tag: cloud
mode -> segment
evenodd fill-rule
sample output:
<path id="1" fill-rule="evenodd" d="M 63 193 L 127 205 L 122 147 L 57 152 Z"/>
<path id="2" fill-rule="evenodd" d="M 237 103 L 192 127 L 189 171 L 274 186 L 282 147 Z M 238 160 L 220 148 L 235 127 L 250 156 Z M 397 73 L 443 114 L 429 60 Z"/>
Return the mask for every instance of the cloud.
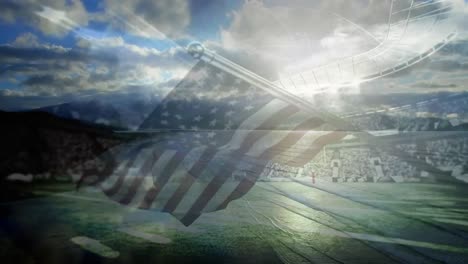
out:
<path id="1" fill-rule="evenodd" d="M 412 85 L 411 85 L 412 87 L 421 88 L 433 89 L 444 88 L 454 88 L 458 87 L 458 85 L 453 83 L 445 83 L 447 84 L 442 83 L 424 82 L 419 82 Z"/>
<path id="2" fill-rule="evenodd" d="M 281 65 L 296 63 L 307 57 L 316 64 L 324 63 L 332 58 L 340 57 L 365 51 L 376 45 L 376 41 L 366 32 L 361 30 L 360 26 L 370 27 L 385 23 L 388 18 L 389 6 L 389 1 L 336 1 L 325 0 L 321 1 L 288 1 L 287 3 L 276 1 L 246 1 L 240 9 L 231 13 L 232 21 L 229 26 L 221 31 L 221 43 L 224 48 L 242 50 L 254 54 L 258 54 Z M 348 23 L 352 20 L 355 24 Z"/>
<path id="3" fill-rule="evenodd" d="M 149 38 L 184 38 L 191 21 L 189 0 L 168 0 L 154 1 L 134 0 L 122 2 L 108 0 L 102 5 L 103 11 L 88 14 L 80 1 L 50 0 L 43 1 L 21 0 L 19 1 L 0 1 L 0 19 L 9 23 L 21 21 L 36 27 L 46 34 L 62 36 L 71 30 L 78 32 L 91 20 L 126 31 L 119 37 L 107 29 L 108 37 L 84 38 L 77 34 L 76 45 L 72 48 L 46 43 L 31 33 L 24 33 L 9 45 L 0 45 L 0 59 L 3 64 L 0 68 L 0 80 L 15 81 L 21 89 L 15 90 L 3 90 L 2 97 L 14 97 L 62 98 L 106 92 L 123 92 L 138 88 L 138 92 L 163 96 L 182 78 L 194 63 L 182 48 L 157 49 L 149 45 L 141 46 L 127 40 L 128 33 Z M 210 40 L 203 43 L 209 48 L 251 70 L 271 80 L 275 80 L 290 69 L 289 65 L 298 65 L 302 62 L 308 65 L 319 65 L 341 57 L 365 51 L 377 45 L 376 40 L 383 38 L 374 32 L 381 31 L 388 18 L 389 1 L 360 0 L 356 1 L 336 0 L 302 1 L 267 1 L 245 1 L 240 9 L 230 13 L 230 22 L 219 31 L 219 41 Z M 378 87 L 374 91 L 390 91 L 438 89 L 462 89 L 463 77 L 468 65 L 468 39 L 462 39 L 448 45 L 440 52 L 416 66 L 379 80 L 363 87 Z"/>
<path id="4" fill-rule="evenodd" d="M 468 38 L 464 35 L 459 35 L 459 38 L 449 43 L 439 51 L 423 61 L 415 65 L 397 73 L 375 81 L 365 85 L 366 89 L 378 92 L 382 90 L 381 88 L 388 88 L 383 91 L 392 92 L 396 91 L 401 92 L 433 92 L 435 89 L 449 91 L 462 91 L 466 90 L 466 84 L 468 80 Z M 394 84 L 391 88 L 389 84 Z"/>
<path id="5" fill-rule="evenodd" d="M 123 29 L 130 33 L 148 38 L 163 38 L 167 36 L 175 38 L 185 35 L 185 29 L 189 26 L 191 19 L 189 4 L 187 0 L 160 0 L 156 1 L 146 0 L 132 0 L 126 1 L 124 5 L 120 1 L 107 0 L 105 3 L 105 13 L 101 20 L 109 22 L 115 27 Z"/>
<path id="6" fill-rule="evenodd" d="M 310 71 L 326 65 L 335 65 L 331 72 L 323 73 L 317 77 L 323 86 L 332 83 L 328 78 L 339 83 L 340 78 L 345 80 L 341 82 L 351 81 L 341 75 L 357 78 L 378 73 L 378 68 L 389 69 L 415 57 L 431 48 L 456 28 L 456 18 L 460 5 L 465 5 L 459 0 L 445 0 L 423 5 L 419 1 L 414 4 L 419 6 L 410 13 L 406 11 L 412 1 L 395 1 L 392 8 L 390 1 L 357 0 L 359 1 L 331 0 L 307 1 L 303 0 L 283 1 L 247 1 L 237 10 L 230 13 L 231 23 L 220 30 L 220 43 L 209 43 L 211 47 L 227 54 L 237 54 L 239 59 L 233 57 L 233 61 L 243 61 L 239 58 L 247 58 L 241 65 L 264 63 L 269 71 L 277 71 L 270 80 L 276 80 L 275 76 L 285 78 L 303 73 L 308 82 L 314 83 Z M 404 37 L 385 53 L 376 52 L 378 56 L 371 57 L 378 61 L 379 67 L 375 66 L 376 62 L 369 59 L 360 65 L 363 70 L 356 77 L 350 67 L 345 68 L 346 74 L 337 74 L 344 70 L 337 64 L 356 55 L 364 54 L 378 47 L 387 36 L 390 11 L 394 13 L 389 21 L 393 24 L 391 38 L 397 38 L 392 35 L 399 28 Z M 417 18 L 426 13 L 433 14 L 441 14 L 435 24 L 440 25 L 428 31 L 425 23 L 410 22 L 407 30 L 403 29 L 407 18 Z M 389 78 L 409 75 L 414 69 L 411 67 Z M 424 60 L 418 67 L 430 71 L 428 60 Z M 446 14 L 440 12 L 451 12 Z"/>
<path id="7" fill-rule="evenodd" d="M 77 0 L 43 0 L 39 1 L 33 0 L 19 0 L 15 1 L 9 0 L 4 1 L 0 1 L 0 20 L 9 23 L 23 22 L 32 26 L 38 29 L 45 34 L 49 35 L 60 36 L 64 35 L 73 29 L 69 25 L 64 27 L 63 20 L 73 21 L 74 27 L 84 26 L 88 24 L 89 20 L 88 14 L 81 1 Z M 48 10 L 47 14 L 41 16 L 40 13 Z"/>
<path id="8" fill-rule="evenodd" d="M 19 35 L 15 40 L 12 45 L 16 47 L 35 47 L 39 46 L 39 40 L 37 36 L 29 32 L 26 32 L 26 33 Z"/>
<path id="9" fill-rule="evenodd" d="M 446 60 L 440 60 L 431 62 L 428 66 L 429 68 L 430 69 L 441 72 L 452 72 L 457 71 L 468 72 L 468 61 L 464 61 L 452 60 L 444 59 Z"/>
<path id="10" fill-rule="evenodd" d="M 216 42 L 208 41 L 203 43 L 205 47 L 228 59 L 245 68 L 261 76 L 270 80 L 274 80 L 278 78 L 278 74 L 279 70 L 276 64 L 267 58 L 262 56 L 253 56 L 248 52 L 238 49 L 229 49 L 224 47 Z"/>
<path id="11" fill-rule="evenodd" d="M 184 52 L 179 48 L 173 48 L 162 51 L 152 48 L 147 48 L 127 43 L 121 37 L 97 39 L 91 42 L 78 39 L 76 48 L 68 48 L 39 42 L 35 35 L 28 33 L 19 36 L 12 44 L 0 45 L 0 59 L 4 63 L 0 71 L 0 80 L 19 80 L 19 85 L 23 94 L 29 96 L 39 95 L 44 96 L 63 96 L 69 94 L 74 94 L 79 97 L 84 94 L 106 92 L 120 92 L 136 87 L 144 87 L 147 94 L 161 95 L 171 89 L 170 85 L 174 85 L 174 80 L 180 80 L 193 64 L 180 58 Z M 140 88 L 140 92 L 144 91 Z"/>
<path id="12" fill-rule="evenodd" d="M 39 42 L 36 36 L 30 33 L 26 33 L 19 36 L 13 43 L 5 45 L 0 45 L 0 56 L 3 66 L 0 70 L 0 78 L 9 80 L 11 79 L 22 80 L 23 91 L 29 95 L 40 94 L 61 94 L 76 91 L 84 90 L 92 88 L 92 86 L 79 86 L 85 84 L 82 79 L 92 77 L 90 67 L 105 67 L 114 71 L 119 59 L 111 53 L 101 52 L 92 52 L 88 50 L 69 48 Z"/>
<path id="13" fill-rule="evenodd" d="M 128 43 L 120 36 L 113 37 L 108 37 L 90 40 L 79 39 L 77 42 L 77 46 L 97 53 L 101 52 L 113 54 L 123 63 L 128 62 L 134 64 L 139 63 L 156 66 L 162 68 L 167 68 L 178 67 L 182 63 L 189 63 L 194 60 L 187 54 L 184 48 L 177 46 L 166 49 L 162 51 L 158 49 L 150 47 L 146 47 Z"/>
<path id="14" fill-rule="evenodd" d="M 114 64 L 116 59 L 115 55 L 111 53 L 103 51 L 99 52 L 93 52 L 89 50 L 82 49 L 66 48 L 59 45 L 55 45 L 46 43 L 40 43 L 35 35 L 31 33 L 25 33 L 18 36 L 12 44 L 0 45 L 0 57 L 4 63 L 8 63 L 13 62 L 17 59 L 24 60 L 28 59 L 32 61 L 38 60 L 43 61 L 53 61 L 57 59 L 83 61 L 96 60 L 103 61 L 109 64 Z"/>

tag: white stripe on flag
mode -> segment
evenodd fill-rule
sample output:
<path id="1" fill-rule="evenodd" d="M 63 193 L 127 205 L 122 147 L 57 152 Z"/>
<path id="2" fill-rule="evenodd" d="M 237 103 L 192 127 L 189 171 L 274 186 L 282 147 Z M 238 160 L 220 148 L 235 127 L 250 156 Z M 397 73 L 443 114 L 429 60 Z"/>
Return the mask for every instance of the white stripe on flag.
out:
<path id="1" fill-rule="evenodd" d="M 288 117 L 289 122 L 289 130 L 272 130 L 267 134 L 258 140 L 249 150 L 246 154 L 247 155 L 256 157 L 261 155 L 264 151 L 266 149 L 273 146 L 279 142 L 291 133 L 296 133 L 290 129 L 292 129 L 298 125 L 301 124 L 309 118 L 309 117 L 302 112 L 298 112 Z M 282 128 L 283 124 L 279 122 L 277 126 Z"/>
<path id="2" fill-rule="evenodd" d="M 176 208 L 177 214 L 183 214 L 187 212 L 201 195 L 206 188 L 215 177 L 219 177 L 220 174 L 225 166 L 219 166 L 220 161 L 224 161 L 229 155 L 230 150 L 225 149 L 218 152 L 214 158 L 209 162 L 212 163 L 207 166 L 211 170 L 204 169 L 199 177 L 203 177 L 203 182 L 195 182 L 190 188 Z M 270 130 L 269 132 L 262 136 L 251 146 L 247 152 L 247 155 L 254 157 L 260 156 L 266 150 L 279 142 L 289 134 L 295 131 L 280 131 Z M 306 116 L 298 116 L 297 113 L 291 116 L 298 120 L 298 124 L 306 120 Z M 216 196 L 219 200 L 230 194 L 217 194 L 219 190 L 213 194 L 212 200 Z M 253 135 L 250 133 L 263 133 L 266 131 L 241 131 Z M 237 186 L 230 187 L 232 188 L 226 187 L 232 192 Z M 223 199 L 216 206 L 222 203 Z M 273 114 L 270 112 L 269 117 Z M 237 149 L 242 143 L 241 141 Z M 229 161 L 233 163 L 237 161 Z M 220 187 L 222 188 L 226 182 Z M 216 204 L 216 201 L 212 202 Z M 240 165 L 239 163 L 236 167 Z M 245 140 L 244 136 L 243 140 Z"/>
<path id="3" fill-rule="evenodd" d="M 137 207 L 141 203 L 145 196 L 147 192 L 153 185 L 153 179 L 151 175 L 146 175 L 140 185 L 137 189 L 134 194 L 134 196 L 130 203 L 129 202 L 128 206 Z"/>
<path id="4" fill-rule="evenodd" d="M 242 167 L 246 174 L 244 177 L 249 178 L 253 180 L 259 177 L 264 170 L 267 162 L 266 161 L 256 160 L 255 157 L 261 156 L 268 148 L 273 147 L 277 144 L 283 139 L 292 133 L 304 133 L 301 131 L 271 131 L 273 132 L 263 138 L 256 144 L 252 147 L 247 155 L 252 157 L 247 163 L 243 162 Z M 218 191 L 206 206 L 202 212 L 209 212 L 214 211 L 230 196 L 240 183 L 238 182 L 226 182 Z M 275 150 L 279 152 L 275 154 L 280 155 L 289 149 L 287 148 L 283 150 Z M 263 139 L 267 142 L 271 141 L 271 143 L 262 143 Z M 304 134 L 299 141 L 300 142 L 306 134 Z M 306 149 L 305 145 L 303 148 Z"/>
<path id="5" fill-rule="evenodd" d="M 192 185 L 189 190 L 184 196 L 183 198 L 174 211 L 174 214 L 179 215 L 184 215 L 191 207 L 196 200 L 206 187 L 208 183 L 197 181 L 195 181 Z"/>
<path id="6" fill-rule="evenodd" d="M 172 150 L 165 150 L 161 156 L 158 160 L 153 166 L 151 175 L 153 176 L 153 179 L 155 179 L 160 176 L 167 164 L 177 152 L 178 151 Z"/>
<path id="7" fill-rule="evenodd" d="M 126 175 L 123 175 L 124 179 L 122 185 L 118 190 L 111 198 L 117 201 L 127 194 L 130 187 L 133 182 L 138 175 L 137 175 L 141 168 L 143 164 L 147 159 L 151 157 L 151 153 L 152 149 L 150 146 L 149 148 L 145 148 L 138 151 L 137 156 L 134 162 L 128 171 Z M 113 173 L 114 176 L 117 173 Z M 130 158 L 128 162 L 130 162 Z"/>
<path id="8" fill-rule="evenodd" d="M 226 181 L 207 204 L 203 210 L 203 212 L 211 212 L 216 210 L 231 194 L 237 187 L 241 183 L 238 181 Z M 245 162 L 242 163 L 242 169 L 245 174 L 241 176 L 252 179 L 252 180 L 258 176 L 263 172 L 265 168 L 266 162 L 259 161 L 257 164 L 255 159 L 253 159 L 248 161 L 248 164 Z M 239 171 L 240 169 L 236 170 Z"/>
<path id="9" fill-rule="evenodd" d="M 232 192 L 236 189 L 239 184 L 239 182 L 225 182 L 212 198 L 208 203 L 203 210 L 203 212 L 212 212 L 216 210 L 217 210 L 218 206 L 226 200 Z"/>
<path id="10" fill-rule="evenodd" d="M 171 158 L 175 155 L 176 151 L 172 150 L 165 150 L 153 166 L 150 174 L 145 176 L 144 180 L 141 185 L 136 191 L 134 198 L 129 205 L 132 206 L 138 207 L 141 203 L 149 190 L 153 187 L 155 178 L 158 177 L 163 168 L 165 167 Z"/>
<path id="11" fill-rule="evenodd" d="M 258 111 L 244 121 L 235 132 L 230 142 L 225 145 L 224 148 L 231 149 L 236 149 L 240 147 L 245 138 L 251 131 L 256 129 L 273 115 L 278 112 L 279 112 L 283 109 L 287 108 L 289 105 L 278 99 L 274 99 L 267 104 Z"/>
<path id="12" fill-rule="evenodd" d="M 302 158 L 305 152 L 309 151 L 313 148 L 318 148 L 322 149 L 322 146 L 319 146 L 316 141 L 320 139 L 325 136 L 335 132 L 331 131 L 308 131 L 305 136 L 304 136 L 295 144 L 289 148 L 285 155 L 285 159 L 281 159 L 286 161 L 286 163 L 294 163 L 295 160 Z M 311 159 L 314 157 L 306 157 Z M 313 144 L 317 144 L 316 146 L 313 146 Z M 331 141 L 326 144 L 331 143 Z"/>
<path id="13" fill-rule="evenodd" d="M 257 157 L 261 155 L 267 149 L 275 145 L 280 142 L 280 141 L 291 133 L 295 133 L 295 131 L 270 131 L 270 132 L 258 140 L 249 150 L 246 154 L 246 155 L 254 157 Z"/>
<path id="14" fill-rule="evenodd" d="M 112 173 L 112 174 L 107 177 L 106 178 L 103 182 L 101 182 L 100 186 L 103 191 L 107 190 L 113 187 L 117 181 L 119 177 L 118 176 L 127 166 L 127 165 L 130 161 L 131 160 L 126 160 L 118 165 L 118 166 Z"/>
<path id="15" fill-rule="evenodd" d="M 176 191 L 181 183 L 181 182 L 186 176 L 191 167 L 197 162 L 203 153 L 206 147 L 201 147 L 197 148 L 193 148 L 185 157 L 183 161 L 179 163 L 173 174 L 170 177 L 168 181 L 164 186 L 153 203 L 151 208 L 156 209 L 161 209 L 165 206 L 167 202 L 172 196 Z"/>

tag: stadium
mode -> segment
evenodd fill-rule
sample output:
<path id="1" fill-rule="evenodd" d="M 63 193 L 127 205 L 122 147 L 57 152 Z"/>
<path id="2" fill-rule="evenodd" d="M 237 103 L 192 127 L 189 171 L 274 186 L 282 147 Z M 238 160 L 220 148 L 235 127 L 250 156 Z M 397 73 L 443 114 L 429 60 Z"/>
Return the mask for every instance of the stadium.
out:
<path id="1" fill-rule="evenodd" d="M 467 90 L 468 40 L 466 32 L 467 2 L 462 0 L 250 1 L 141 0 L 115 1 L 58 0 L 48 1 L 6 1 L 0 2 L 0 116 L 0 257 L 3 263 L 333 263 L 468 263 L 468 94 Z"/>

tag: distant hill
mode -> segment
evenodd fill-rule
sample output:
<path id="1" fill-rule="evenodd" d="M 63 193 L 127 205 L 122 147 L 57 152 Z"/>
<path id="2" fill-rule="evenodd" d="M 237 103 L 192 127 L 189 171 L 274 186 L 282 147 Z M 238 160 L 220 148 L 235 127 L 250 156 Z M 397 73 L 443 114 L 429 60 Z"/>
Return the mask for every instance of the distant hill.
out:
<path id="1" fill-rule="evenodd" d="M 89 122 L 87 123 L 99 124 L 109 126 L 119 127 L 123 127 L 120 113 L 110 104 L 106 104 L 96 100 L 89 101 L 80 101 L 44 107 L 33 111 L 41 111 L 53 114 L 62 118 L 79 120 Z"/>
<path id="2" fill-rule="evenodd" d="M 132 130 L 136 129 L 144 120 L 151 111 L 158 105 L 159 101 L 157 98 L 149 98 L 138 96 L 120 96 L 116 95 L 112 98 L 102 97 L 97 97 L 91 100 L 81 100 L 55 105 L 34 109 L 34 111 L 42 111 L 50 113 L 63 118 L 79 120 L 89 123 L 117 127 L 123 130 L 127 129 Z"/>
<path id="3" fill-rule="evenodd" d="M 70 168 L 73 168 L 88 161 L 96 159 L 103 152 L 128 139 L 117 135 L 109 127 L 89 124 L 78 121 L 61 118 L 45 112 L 0 112 L 0 121 L 2 125 L 0 132 L 0 144 L 3 148 L 0 152 L 0 180 L 5 178 L 14 173 L 42 175 L 47 178 L 61 177 L 67 174 Z"/>

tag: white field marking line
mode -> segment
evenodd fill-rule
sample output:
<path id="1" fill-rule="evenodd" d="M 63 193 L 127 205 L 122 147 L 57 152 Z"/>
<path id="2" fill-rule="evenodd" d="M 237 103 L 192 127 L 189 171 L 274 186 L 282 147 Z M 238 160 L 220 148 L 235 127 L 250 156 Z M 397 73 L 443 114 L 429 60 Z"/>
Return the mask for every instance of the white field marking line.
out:
<path id="1" fill-rule="evenodd" d="M 468 212 L 468 209 L 467 209 L 455 208 L 457 209 L 452 209 L 453 211 L 465 213 L 466 212 Z"/>
<path id="2" fill-rule="evenodd" d="M 314 233 L 327 236 L 337 237 L 362 240 L 374 242 L 397 244 L 415 247 L 420 247 L 433 249 L 437 250 L 468 254 L 468 248 L 465 248 L 442 244 L 420 241 L 389 237 L 364 233 L 355 233 L 342 230 L 338 231 L 332 230 L 328 228 L 324 230 L 311 231 L 293 228 L 296 232 L 301 232 Z M 468 222 L 463 223 L 468 225 Z"/>
<path id="3" fill-rule="evenodd" d="M 453 224 L 459 225 L 468 226 L 468 221 L 459 220 L 455 219 L 438 218 L 434 218 L 434 220 L 439 222 Z"/>
<path id="4" fill-rule="evenodd" d="M 468 254 L 468 248 L 458 247 L 442 244 L 433 243 L 429 242 L 419 241 L 397 238 L 387 237 L 382 236 L 363 233 L 355 233 L 343 231 L 340 232 L 331 230 L 324 230 L 320 231 L 315 231 L 312 233 L 318 233 L 322 235 L 339 237 L 348 238 L 384 243 L 397 244 L 416 247 L 420 247 L 433 249 L 437 250 Z"/>
<path id="5" fill-rule="evenodd" d="M 416 247 L 420 247 L 452 252 L 468 254 L 468 248 L 455 247 L 455 246 L 440 244 L 428 242 L 411 240 L 405 239 L 388 237 L 370 234 L 364 233 L 356 233 L 344 231 L 337 231 L 329 229 L 325 230 L 310 231 L 308 230 L 299 229 L 295 228 L 291 228 L 297 232 L 301 232 L 316 233 L 327 236 L 332 236 L 337 237 L 348 238 L 384 243 L 397 244 Z"/>
<path id="6" fill-rule="evenodd" d="M 72 199 L 82 200 L 99 202 L 113 204 L 117 204 L 117 203 L 110 200 L 95 198 L 83 196 L 75 195 L 71 194 L 75 192 L 71 192 L 57 193 L 52 192 L 42 191 L 36 191 L 33 193 L 40 194 L 47 194 L 51 196 L 55 196 L 67 198 Z M 19 203 L 30 202 L 31 200 L 35 200 L 47 198 L 48 197 L 34 197 L 36 198 L 18 200 L 14 201 L 0 203 L 0 206 Z"/>
<path id="7" fill-rule="evenodd" d="M 88 237 L 82 236 L 78 236 L 70 239 L 70 241 L 76 244 L 82 248 L 83 249 L 91 252 L 106 258 L 117 258 L 120 254 L 120 253 L 103 244 L 97 240 Z"/>
<path id="8" fill-rule="evenodd" d="M 349 214 L 351 213 L 355 214 L 364 213 L 369 213 L 378 212 L 386 214 L 391 214 L 393 213 L 386 210 L 374 208 L 357 208 L 329 205 L 331 206 L 321 207 L 317 207 L 320 208 L 324 208 L 338 212 L 343 213 Z M 449 216 L 449 217 L 456 218 L 465 218 L 464 214 L 459 213 L 459 214 L 454 213 L 447 215 L 446 213 L 440 212 L 430 213 L 432 212 L 425 212 L 405 211 L 395 211 L 404 215 L 413 216 L 427 216 L 433 218 L 441 218 Z M 256 208 L 261 207 L 259 208 L 267 207 L 265 206 L 261 206 L 255 205 Z"/>
<path id="9" fill-rule="evenodd" d="M 148 241 L 159 244 L 168 244 L 172 242 L 172 240 L 163 236 L 160 235 L 147 233 L 130 228 L 126 227 L 125 228 L 121 228 L 117 229 L 119 231 L 128 235 L 142 239 Z"/>
<path id="10" fill-rule="evenodd" d="M 50 194 L 53 196 L 63 197 L 65 198 L 81 200 L 92 201 L 105 203 L 118 204 L 110 200 L 103 199 L 90 197 L 71 194 L 74 192 L 67 192 L 63 193 L 48 193 Z M 45 192 L 43 193 L 47 193 L 48 192 Z"/>
<path id="11" fill-rule="evenodd" d="M 402 211 L 401 213 L 408 215 L 417 216 L 425 216 L 433 218 L 447 219 L 449 218 L 466 219 L 466 215 L 465 215 L 461 213 L 456 213 L 440 212 L 434 211 L 433 213 L 429 212 L 411 211 Z"/>

